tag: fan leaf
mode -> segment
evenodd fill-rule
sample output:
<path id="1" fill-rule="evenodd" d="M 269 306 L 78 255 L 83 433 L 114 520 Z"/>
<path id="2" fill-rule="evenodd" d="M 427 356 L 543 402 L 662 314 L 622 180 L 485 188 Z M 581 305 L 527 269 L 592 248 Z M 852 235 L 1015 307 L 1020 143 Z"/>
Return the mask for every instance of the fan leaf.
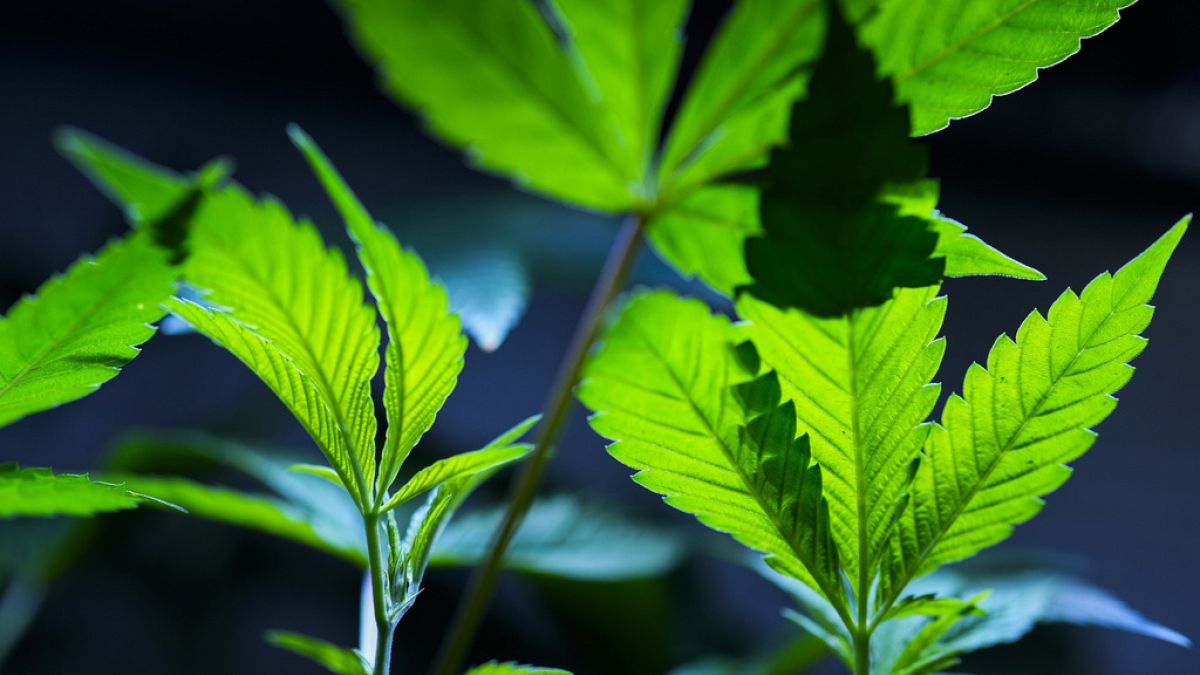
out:
<path id="1" fill-rule="evenodd" d="M 325 246 L 312 223 L 295 221 L 280 203 L 269 198 L 258 202 L 237 185 L 209 195 L 197 215 L 189 241 L 190 255 L 185 266 L 186 279 L 202 290 L 205 300 L 218 308 L 210 310 L 187 301 L 173 300 L 171 310 L 243 361 L 278 395 L 310 432 L 356 498 L 363 502 L 371 492 L 376 463 L 375 450 L 376 422 L 369 384 L 378 368 L 379 333 L 374 312 L 363 303 L 362 285 L 349 274 L 342 254 Z"/>
<path id="2" fill-rule="evenodd" d="M 423 262 L 413 251 L 404 249 L 389 230 L 377 224 L 317 145 L 299 127 L 291 126 L 289 133 L 297 147 L 302 151 L 345 221 L 348 231 L 357 244 L 357 254 L 367 274 L 367 283 L 387 326 L 388 340 L 386 355 L 384 405 L 388 426 L 376 490 L 379 500 L 389 490 L 407 456 L 433 424 L 437 413 L 455 387 L 464 362 L 466 343 L 458 318 L 448 312 L 446 289 L 431 280 Z"/>
<path id="3" fill-rule="evenodd" d="M 933 427 L 914 485 L 912 505 L 903 516 L 882 574 L 881 597 L 895 599 L 910 579 L 969 556 L 1010 536 L 1013 528 L 1041 510 L 1042 496 L 1058 488 L 1071 475 L 1066 463 L 1082 455 L 1097 437 L 1091 428 L 1106 418 L 1116 406 L 1114 395 L 1134 373 L 1128 363 L 1143 350 L 1147 341 L 1139 335 L 1149 324 L 1154 309 L 1148 305 L 1166 263 L 1186 229 L 1190 217 L 1184 219 L 1147 250 L 1114 274 L 1098 275 L 1079 296 L 1069 290 L 1059 296 L 1046 316 L 1035 311 L 1024 320 L 1014 340 L 1002 335 L 991 349 L 986 368 L 975 363 L 966 374 L 962 395 L 951 395 L 942 414 L 942 425 Z"/>
<path id="4" fill-rule="evenodd" d="M 33 294 L 21 298 L 0 321 L 0 428 L 31 414 L 81 398 L 117 375 L 121 368 L 139 353 L 137 348 L 156 332 L 152 324 L 167 312 L 161 305 L 173 294 L 175 274 L 166 262 L 166 255 L 145 237 L 137 235 L 127 240 L 113 242 L 94 257 L 82 257 L 63 274 L 49 280 Z"/>
<path id="5" fill-rule="evenodd" d="M 623 149 L 599 104 L 588 92 L 577 68 L 533 3 L 517 0 L 480 3 L 473 0 L 340 0 L 349 29 L 365 56 L 379 67 L 385 88 L 401 101 L 421 111 L 432 131 L 453 145 L 468 148 L 473 161 L 486 169 L 506 175 L 534 190 L 592 209 L 624 211 L 632 204 L 638 163 L 627 147 Z"/>
<path id="6" fill-rule="evenodd" d="M 898 97 L 912 108 L 912 134 L 919 135 L 944 129 L 951 120 L 974 114 L 990 106 L 993 97 L 1017 90 L 1035 81 L 1039 69 L 1057 64 L 1079 50 L 1081 39 L 1098 34 L 1119 20 L 1119 9 L 1131 5 L 1133 0 L 885 0 L 863 28 L 863 36 L 877 56 L 881 72 L 895 80 Z"/>
<path id="7" fill-rule="evenodd" d="M 836 553 L 829 537 L 829 516 L 821 496 L 821 471 L 809 463 L 807 438 L 795 438 L 795 417 L 787 405 L 779 406 L 778 387 L 770 373 L 759 375 L 751 357 L 740 361 L 731 346 L 732 327 L 724 317 L 714 317 L 700 301 L 684 300 L 664 291 L 634 296 L 605 337 L 602 348 L 589 362 L 578 395 L 595 412 L 590 423 L 599 434 L 615 441 L 608 450 L 619 461 L 637 470 L 636 482 L 664 496 L 666 502 L 767 556 L 769 563 L 834 598 L 843 598 Z"/>
<path id="8" fill-rule="evenodd" d="M 863 579 L 869 580 L 887 548 L 888 538 L 908 499 L 907 493 L 928 428 L 924 423 L 938 398 L 939 386 L 931 383 L 944 353 L 944 340 L 937 337 L 946 311 L 946 299 L 936 296 L 937 287 L 898 290 L 895 298 L 881 306 L 859 310 L 845 317 L 819 318 L 797 310 L 784 311 L 744 294 L 737 304 L 738 314 L 748 321 L 742 328 L 757 348 L 765 365 L 779 374 L 784 398 L 794 404 L 800 431 L 809 434 L 814 459 L 824 471 L 824 490 L 842 563 L 855 591 L 864 593 Z"/>
<path id="9" fill-rule="evenodd" d="M 689 0 L 661 0 L 654 2 L 639 0 L 620 0 L 601 2 L 586 0 L 553 0 L 548 4 L 556 11 L 570 44 L 576 52 L 597 92 L 612 126 L 616 129 L 638 185 L 645 185 L 652 158 L 658 144 L 664 109 L 677 73 L 683 45 L 682 30 L 690 4 Z"/>

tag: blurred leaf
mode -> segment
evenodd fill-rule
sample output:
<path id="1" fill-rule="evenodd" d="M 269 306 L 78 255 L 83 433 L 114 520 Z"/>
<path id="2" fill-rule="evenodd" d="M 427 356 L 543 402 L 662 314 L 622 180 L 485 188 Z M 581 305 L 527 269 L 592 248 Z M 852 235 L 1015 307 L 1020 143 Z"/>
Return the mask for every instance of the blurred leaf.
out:
<path id="1" fill-rule="evenodd" d="M 518 664 L 514 662 L 500 662 L 492 661 L 472 668 L 463 675 L 522 675 L 526 674 L 539 675 L 572 675 L 569 671 L 559 669 L 538 667 Z"/>
<path id="2" fill-rule="evenodd" d="M 85 474 L 54 474 L 50 468 L 21 468 L 14 464 L 1 464 L 0 469 L 0 519 L 19 517 L 85 516 L 135 508 L 142 502 L 151 498 L 118 484 L 94 480 Z"/>
<path id="3" fill-rule="evenodd" d="M 218 307 L 210 309 L 189 301 L 173 299 L 170 310 L 238 358 L 267 384 L 305 427 L 360 503 L 374 486 L 376 422 L 369 384 L 378 369 L 379 333 L 374 312 L 363 303 L 362 284 L 350 275 L 341 252 L 326 247 L 311 222 L 294 220 L 282 204 L 272 199 L 256 201 L 238 185 L 211 194 L 198 212 L 189 241 L 190 254 L 184 267 L 186 280 L 204 291 L 204 299 Z"/>
<path id="4" fill-rule="evenodd" d="M 793 145 L 772 153 L 761 204 L 763 235 L 746 240 L 746 265 L 754 281 L 748 292 L 779 307 L 796 307 L 814 315 L 831 316 L 887 301 L 896 287 L 921 287 L 940 283 L 945 261 L 931 258 L 938 240 L 921 219 L 901 215 L 896 207 L 878 199 L 888 183 L 903 184 L 923 179 L 928 165 L 925 149 L 908 138 L 908 112 L 894 104 L 891 84 L 877 80 L 871 54 L 858 47 L 852 27 L 836 11 L 831 16 L 824 52 L 813 73 L 808 97 L 793 109 L 790 133 Z"/>
<path id="5" fill-rule="evenodd" d="M 291 470 L 296 458 L 279 452 L 253 448 L 238 443 L 197 434 L 174 432 L 141 432 L 122 441 L 110 463 L 113 471 L 129 476 L 132 482 L 160 482 L 177 497 L 192 515 L 262 531 L 307 545 L 340 557 L 361 567 L 366 565 L 365 541 L 359 512 L 346 491 L 320 477 Z M 214 465 L 232 468 L 255 479 L 272 490 L 275 495 L 266 495 L 201 484 L 180 476 L 161 476 L 166 473 L 197 473 L 196 460 L 206 467 Z"/>
<path id="6" fill-rule="evenodd" d="M 448 300 L 444 287 L 431 281 L 421 258 L 410 250 L 403 249 L 391 231 L 376 223 L 319 147 L 298 126 L 288 127 L 293 142 L 302 152 L 341 214 L 351 236 L 357 244 L 358 257 L 367 273 L 367 282 L 387 326 L 387 337 L 384 403 L 388 424 L 375 490 L 375 503 L 379 503 L 390 489 L 405 459 L 434 422 L 436 415 L 455 386 L 464 362 L 466 339 L 462 336 L 458 319 L 447 312 Z M 362 440 L 365 445 L 369 440 L 371 457 L 364 465 L 374 467 L 374 427 L 371 436 Z M 374 374 L 373 368 L 367 379 L 367 397 L 369 401 L 369 381 Z"/>
<path id="7" fill-rule="evenodd" d="M 1057 64 L 1079 50 L 1081 39 L 1100 33 L 1119 19 L 1118 9 L 1131 5 L 1134 0 L 964 0 L 881 0 L 879 11 L 870 17 L 863 28 L 864 41 L 875 51 L 881 72 L 896 81 L 898 97 L 912 108 L 912 133 L 917 136 L 945 128 L 951 120 L 974 114 L 989 106 L 994 95 L 1005 94 L 1021 88 L 1035 80 L 1039 69 Z"/>
<path id="8" fill-rule="evenodd" d="M 497 244 L 489 246 L 485 244 L 473 249 L 460 250 L 444 258 L 431 260 L 431 268 L 448 292 L 450 311 L 458 315 L 462 322 L 463 328 L 484 352 L 493 352 L 500 346 L 524 314 L 530 293 L 530 283 L 525 265 L 518 254 L 510 248 Z"/>
<path id="9" fill-rule="evenodd" d="M 287 502 L 266 496 L 202 484 L 185 478 L 148 476 L 132 474 L 111 474 L 106 476 L 123 482 L 131 488 L 148 493 L 183 507 L 191 515 L 246 528 L 304 544 L 342 558 L 361 567 L 367 563 L 363 550 L 353 539 L 342 538 L 332 541 L 317 531 L 309 515 Z"/>
<path id="10" fill-rule="evenodd" d="M 940 597 L 966 599 L 990 591 L 977 605 L 984 612 L 962 617 L 921 654 L 926 657 L 943 657 L 973 652 L 1000 644 L 1016 642 L 1041 623 L 1065 623 L 1105 627 L 1154 638 L 1182 646 L 1190 646 L 1190 640 L 1175 631 L 1148 620 L 1108 592 L 1057 570 L 1038 557 L 990 555 L 938 571 L 913 583 L 909 590 L 916 594 L 935 594 Z M 883 623 L 876 632 L 882 663 L 889 663 L 929 622 L 927 618 L 915 617 Z"/>
<path id="11" fill-rule="evenodd" d="M 804 672 L 828 656 L 829 652 L 821 640 L 811 635 L 802 635 L 770 653 L 738 659 L 718 657 L 708 657 L 683 665 L 671 670 L 668 675 L 791 675 Z"/>
<path id="12" fill-rule="evenodd" d="M 658 144 L 663 113 L 674 83 L 683 45 L 683 30 L 690 4 L 690 0 L 615 0 L 603 2 L 588 0 L 551 0 L 549 5 L 557 14 L 570 45 L 574 48 L 601 100 L 607 114 L 632 162 L 637 183 L 645 184 L 651 160 Z"/>
<path id="13" fill-rule="evenodd" d="M 504 567 L 518 571 L 587 581 L 613 581 L 661 576 L 679 563 L 686 553 L 686 546 L 682 537 L 673 531 L 630 518 L 619 510 L 596 502 L 565 495 L 536 500 L 515 534 L 504 559 Z M 433 547 L 430 565 L 474 566 L 482 560 L 504 514 L 502 506 L 487 510 L 464 513 L 451 522 Z"/>
<path id="14" fill-rule="evenodd" d="M 320 665 L 330 672 L 339 675 L 369 675 L 370 671 L 368 660 L 355 650 L 346 649 L 321 640 L 293 632 L 281 631 L 271 631 L 266 634 L 265 639 L 272 645 L 305 657 Z"/>
<path id="15" fill-rule="evenodd" d="M 472 160 L 483 168 L 507 175 L 529 188 L 585 207 L 614 211 L 626 210 L 633 204 L 640 159 L 624 147 L 601 107 L 581 80 L 581 68 L 567 53 L 533 3 L 513 0 L 481 3 L 471 0 L 340 0 L 348 28 L 364 55 L 379 68 L 384 85 L 391 93 L 423 115 L 432 131 L 452 144 L 467 148 Z"/>
<path id="16" fill-rule="evenodd" d="M 155 242 L 172 252 L 173 261 L 181 261 L 189 223 L 207 192 L 232 174 L 232 162 L 224 158 L 213 159 L 193 174 L 186 176 L 148 161 L 82 130 L 66 127 L 56 132 L 55 142 L 61 154 L 68 158 L 97 188 L 124 211 L 127 221 L 133 226 L 150 230 Z"/>
<path id="17" fill-rule="evenodd" d="M 759 220 L 759 191 L 748 186 L 732 185 L 713 185 L 696 191 L 664 211 L 654 215 L 649 223 L 647 234 L 656 251 L 684 277 L 698 277 L 715 290 L 729 297 L 733 296 L 736 288 L 750 283 L 751 279 L 746 269 L 744 244 L 747 237 L 762 232 Z"/>
<path id="18" fill-rule="evenodd" d="M 803 88 L 802 66 L 816 57 L 824 25 L 822 0 L 743 0 L 735 4 L 704 53 L 703 59 L 686 93 L 666 141 L 658 177 L 668 201 L 682 197 L 690 189 L 728 173 L 762 165 L 769 149 L 787 139 L 788 110 Z"/>
<path id="19" fill-rule="evenodd" d="M 163 253 L 143 237 L 114 241 L 94 257 L 85 256 L 71 266 L 66 272 L 47 281 L 35 294 L 21 298 L 0 321 L 0 428 L 29 415 L 81 398 L 117 375 L 121 367 L 139 354 L 136 347 L 150 338 L 156 330 L 150 325 L 166 314 L 161 305 L 173 292 L 174 274 L 165 262 Z"/>

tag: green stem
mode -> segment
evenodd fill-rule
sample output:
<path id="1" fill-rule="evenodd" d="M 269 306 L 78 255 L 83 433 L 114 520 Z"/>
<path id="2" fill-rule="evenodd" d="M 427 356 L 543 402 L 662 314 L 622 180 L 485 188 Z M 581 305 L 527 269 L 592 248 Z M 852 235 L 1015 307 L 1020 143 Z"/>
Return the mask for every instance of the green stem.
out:
<path id="1" fill-rule="evenodd" d="M 853 638 L 855 651 L 854 666 L 854 675 L 870 675 L 870 634 L 862 631 L 854 631 Z"/>
<path id="2" fill-rule="evenodd" d="M 368 553 L 368 563 L 371 580 L 372 594 L 377 635 L 377 642 L 373 674 L 378 675 L 389 675 L 394 626 L 388 614 L 386 598 L 385 567 L 386 563 L 380 543 L 379 518 L 378 514 L 364 515 Z"/>
<path id="3" fill-rule="evenodd" d="M 593 289 L 587 306 L 578 324 L 570 346 L 561 363 L 543 410 L 543 419 L 537 441 L 529 459 L 524 464 L 510 492 L 508 509 L 483 563 L 473 575 L 432 672 L 438 675 L 454 675 L 461 669 L 492 594 L 500 563 L 511 540 L 534 498 L 544 469 L 572 408 L 574 387 L 577 382 L 585 360 L 596 338 L 607 308 L 624 284 L 642 242 L 646 218 L 636 214 L 627 219 L 610 250 L 603 269 Z"/>

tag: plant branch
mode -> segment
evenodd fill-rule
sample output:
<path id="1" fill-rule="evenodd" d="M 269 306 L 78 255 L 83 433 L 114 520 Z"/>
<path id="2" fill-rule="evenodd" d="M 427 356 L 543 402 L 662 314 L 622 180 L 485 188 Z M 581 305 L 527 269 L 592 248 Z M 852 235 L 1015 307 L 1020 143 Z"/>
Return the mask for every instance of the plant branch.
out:
<path id="1" fill-rule="evenodd" d="M 385 561 L 380 544 L 379 527 L 379 516 L 376 514 L 364 515 L 368 553 L 368 563 L 370 570 L 371 586 L 377 634 L 373 673 L 377 675 L 389 675 L 394 623 L 388 613 L 386 598 L 387 589 L 385 582 Z"/>
<path id="2" fill-rule="evenodd" d="M 461 668 L 492 594 L 500 563 L 512 538 L 533 500 L 546 464 L 569 416 L 573 402 L 573 392 L 586 358 L 597 336 L 607 308 L 624 284 L 642 242 L 646 219 L 639 213 L 628 217 L 613 244 L 565 355 L 559 367 L 543 410 L 543 422 L 533 451 L 510 490 L 509 505 L 503 521 L 492 542 L 486 558 L 472 577 L 432 672 L 438 675 L 454 675 Z"/>

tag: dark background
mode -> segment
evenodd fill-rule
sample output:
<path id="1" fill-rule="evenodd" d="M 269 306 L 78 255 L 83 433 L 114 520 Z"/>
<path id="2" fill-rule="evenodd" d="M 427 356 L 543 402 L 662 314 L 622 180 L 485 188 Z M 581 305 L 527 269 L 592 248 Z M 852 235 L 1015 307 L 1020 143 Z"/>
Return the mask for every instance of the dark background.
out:
<path id="1" fill-rule="evenodd" d="M 387 100 L 344 36 L 334 11 L 319 1 L 51 2 L 9 3 L 0 18 L 0 308 L 125 228 L 119 213 L 52 149 L 49 135 L 60 124 L 78 125 L 167 166 L 188 170 L 219 153 L 237 158 L 237 178 L 254 191 L 276 193 L 298 213 L 311 214 L 343 245 L 332 210 L 283 132 L 296 120 L 324 146 L 368 205 L 412 242 L 504 226 L 534 269 L 534 291 L 528 314 L 498 353 L 470 351 L 459 387 L 420 450 L 426 459 L 474 447 L 538 407 L 614 228 L 611 222 L 554 206 L 466 168 L 459 154 L 424 136 L 415 118 Z M 941 378 L 951 390 L 1001 331 L 1013 331 L 1028 311 L 1128 260 L 1198 202 L 1200 181 L 1200 61 L 1192 45 L 1200 14 L 1196 2 L 1143 2 L 1127 10 L 1121 22 L 1028 88 L 930 138 L 936 176 L 943 181 L 942 209 L 991 243 L 1050 276 L 1043 284 L 984 278 L 950 281 L 949 349 Z M 217 673 L 316 672 L 307 664 L 260 641 L 263 630 L 287 627 L 348 645 L 356 642 L 358 577 L 340 562 L 266 537 L 161 513 L 142 512 L 109 518 L 90 556 L 60 581 L 5 673 Z M 1191 234 L 1164 276 L 1149 348 L 1094 449 L 1077 464 L 1077 475 L 1005 546 L 1050 549 L 1081 560 L 1088 576 L 1155 620 L 1200 638 L 1195 572 L 1200 566 L 1196 527 L 1198 365 L 1195 358 L 1200 247 Z M 735 653 L 778 643 L 795 632 L 777 614 L 787 600 L 749 573 L 711 562 L 693 562 L 662 583 L 585 588 L 508 578 L 474 655 L 574 667 L 581 673 L 633 671 L 631 652 L 642 649 L 652 672 L 716 650 Z M 76 471 L 96 467 L 119 434 L 133 425 L 197 429 L 313 450 L 281 405 L 231 358 L 195 336 L 155 339 L 121 377 L 80 403 L 25 420 L 0 432 L 0 458 Z M 1031 640 L 968 660 L 966 667 L 989 672 L 1200 673 L 1197 651 L 1099 629 L 1039 628 Z M 699 528 L 632 484 L 578 415 L 551 473 L 551 490 L 600 492 L 679 528 Z M 428 661 L 464 581 L 463 574 L 438 572 L 398 632 L 397 671 L 418 672 Z M 690 68 L 724 5 L 699 1 L 685 61 Z M 673 276 L 649 253 L 636 271 L 641 282 L 668 283 Z"/>

